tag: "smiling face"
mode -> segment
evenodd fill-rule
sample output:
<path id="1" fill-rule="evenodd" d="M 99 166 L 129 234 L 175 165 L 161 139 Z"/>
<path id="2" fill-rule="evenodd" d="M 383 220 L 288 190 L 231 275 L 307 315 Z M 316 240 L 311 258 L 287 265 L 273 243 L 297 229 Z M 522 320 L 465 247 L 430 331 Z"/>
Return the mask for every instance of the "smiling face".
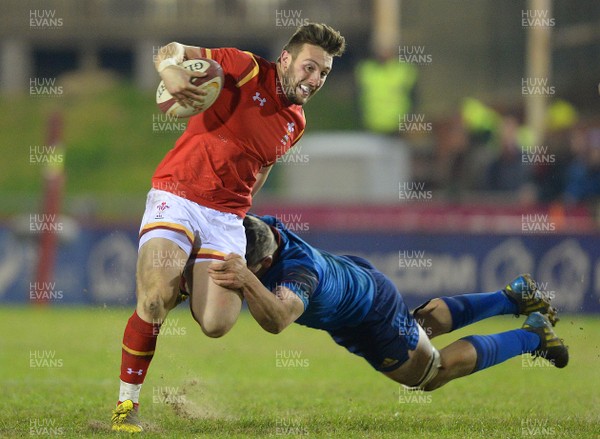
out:
<path id="1" fill-rule="evenodd" d="M 279 62 L 279 78 L 286 96 L 293 104 L 304 105 L 323 85 L 332 67 L 333 57 L 320 47 L 310 44 L 304 44 L 295 56 L 290 52 L 283 50 Z"/>

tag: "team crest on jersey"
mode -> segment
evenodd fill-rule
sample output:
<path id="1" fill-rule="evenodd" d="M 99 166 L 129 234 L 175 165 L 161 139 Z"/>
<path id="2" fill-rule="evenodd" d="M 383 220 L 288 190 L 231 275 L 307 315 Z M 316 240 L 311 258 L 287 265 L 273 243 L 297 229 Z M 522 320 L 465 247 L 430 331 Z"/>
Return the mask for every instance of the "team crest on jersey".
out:
<path id="1" fill-rule="evenodd" d="M 163 202 L 156 206 L 157 212 L 155 216 L 155 219 L 163 219 L 164 217 L 163 212 L 164 214 L 165 210 L 170 208 L 166 202 L 164 200 Z"/>

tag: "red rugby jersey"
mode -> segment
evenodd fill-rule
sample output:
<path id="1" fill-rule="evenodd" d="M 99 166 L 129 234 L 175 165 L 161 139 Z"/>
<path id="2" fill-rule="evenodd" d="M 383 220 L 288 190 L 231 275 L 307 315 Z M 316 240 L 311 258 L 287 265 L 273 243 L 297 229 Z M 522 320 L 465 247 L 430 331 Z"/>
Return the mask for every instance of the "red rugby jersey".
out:
<path id="1" fill-rule="evenodd" d="M 302 107 L 291 103 L 282 91 L 275 64 L 251 53 L 232 48 L 206 49 L 202 48 L 201 57 L 215 59 L 222 67 L 225 79 L 222 91 L 215 103 L 206 111 L 190 118 L 187 128 L 156 169 L 151 183 L 154 188 L 168 191 L 200 204 L 220 211 L 234 213 L 243 217 L 249 209 L 252 201 L 251 192 L 260 168 L 274 164 L 277 158 L 285 154 L 302 135 L 305 127 L 305 119 Z"/>

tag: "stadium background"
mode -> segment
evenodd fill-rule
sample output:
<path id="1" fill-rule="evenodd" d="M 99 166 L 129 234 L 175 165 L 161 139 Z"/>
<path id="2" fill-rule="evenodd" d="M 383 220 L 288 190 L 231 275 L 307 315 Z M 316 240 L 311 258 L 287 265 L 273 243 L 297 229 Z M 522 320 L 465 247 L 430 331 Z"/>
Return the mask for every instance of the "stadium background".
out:
<path id="1" fill-rule="evenodd" d="M 348 51 L 336 64 L 324 89 L 307 106 L 308 129 L 304 140 L 280 162 L 255 203 L 254 212 L 273 214 L 310 241 L 332 251 L 365 254 L 395 279 L 412 307 L 428 297 L 459 292 L 495 289 L 519 272 L 533 271 L 556 296 L 557 305 L 570 312 L 600 311 L 600 262 L 595 184 L 599 173 L 593 153 L 600 148 L 598 90 L 600 63 L 597 21 L 600 13 L 593 1 L 579 1 L 576 9 L 563 2 L 523 1 L 506 6 L 492 1 L 465 1 L 458 4 L 442 1 L 258 1 L 62 1 L 51 2 L 6 2 L 2 19 L 0 57 L 3 152 L 0 215 L 0 301 L 7 303 L 27 303 L 41 299 L 56 305 L 78 303 L 133 303 L 136 233 L 153 169 L 184 128 L 186 122 L 161 116 L 153 102 L 158 77 L 151 62 L 160 45 L 175 40 L 194 45 L 241 47 L 273 60 L 297 25 L 311 20 L 330 23 L 347 37 Z M 403 93 L 410 106 L 397 108 L 385 101 L 377 108 L 376 118 L 392 112 L 393 130 L 370 128 L 363 123 L 366 107 L 363 93 L 397 94 L 395 87 L 381 80 L 372 91 L 361 84 L 360 64 L 384 56 L 397 66 L 409 64 L 416 79 Z M 583 163 L 593 189 L 576 197 L 569 190 L 571 167 Z"/>

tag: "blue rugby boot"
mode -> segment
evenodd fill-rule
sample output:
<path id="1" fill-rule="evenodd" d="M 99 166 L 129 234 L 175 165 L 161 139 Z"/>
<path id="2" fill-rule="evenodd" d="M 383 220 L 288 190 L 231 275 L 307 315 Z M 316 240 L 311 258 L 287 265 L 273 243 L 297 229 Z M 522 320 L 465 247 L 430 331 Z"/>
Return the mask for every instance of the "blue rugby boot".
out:
<path id="1" fill-rule="evenodd" d="M 546 314 L 553 327 L 559 320 L 556 309 L 551 306 L 551 296 L 546 292 L 539 291 L 537 284 L 532 278 L 530 274 L 521 274 L 506 286 L 503 291 L 509 298 L 512 301 L 518 305 L 518 314 L 515 316 L 524 315 L 530 315 L 535 312 Z"/>
<path id="2" fill-rule="evenodd" d="M 568 348 L 564 344 L 563 340 L 555 334 L 548 317 L 538 312 L 533 312 L 526 320 L 521 329 L 537 334 L 541 340 L 539 347 L 531 354 L 537 357 L 542 357 L 558 368 L 564 368 L 568 363 L 569 357 Z"/>

